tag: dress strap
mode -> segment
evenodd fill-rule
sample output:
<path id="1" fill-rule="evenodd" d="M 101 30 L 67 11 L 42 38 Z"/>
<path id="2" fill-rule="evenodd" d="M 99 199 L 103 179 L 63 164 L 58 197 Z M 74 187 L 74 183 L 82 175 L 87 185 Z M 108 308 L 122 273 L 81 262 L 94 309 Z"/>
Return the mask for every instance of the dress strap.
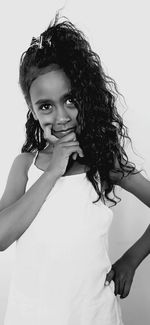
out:
<path id="1" fill-rule="evenodd" d="M 32 165 L 36 165 L 35 164 L 39 151 L 37 150 L 33 159 L 32 164 Z"/>

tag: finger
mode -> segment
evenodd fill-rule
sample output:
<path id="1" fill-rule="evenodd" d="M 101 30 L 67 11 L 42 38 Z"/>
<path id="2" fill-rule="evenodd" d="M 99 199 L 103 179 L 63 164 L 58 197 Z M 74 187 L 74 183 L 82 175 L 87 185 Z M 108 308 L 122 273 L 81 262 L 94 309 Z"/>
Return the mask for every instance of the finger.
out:
<path id="1" fill-rule="evenodd" d="M 115 284 L 115 288 L 114 293 L 116 295 L 118 295 L 120 290 L 119 285 L 119 280 L 117 279 L 115 279 L 114 284 Z"/>
<path id="2" fill-rule="evenodd" d="M 69 154 L 69 156 L 76 153 L 78 156 L 78 154 L 82 154 L 82 152 L 78 144 L 77 145 L 75 144 L 73 145 L 67 145 L 63 146 L 63 149 L 65 149 L 66 156 L 68 156 Z"/>
<path id="3" fill-rule="evenodd" d="M 77 149 L 76 146 L 73 148 L 76 148 L 76 151 L 75 153 L 74 151 L 75 160 L 79 154 L 80 157 L 84 157 L 84 155 L 82 149 L 78 146 L 77 145 Z M 75 149 L 73 150 L 75 151 Z"/>
<path id="4" fill-rule="evenodd" d="M 52 143 L 56 143 L 58 140 L 58 138 L 53 135 L 52 136 L 51 129 L 48 125 L 46 128 L 45 126 L 44 133 L 44 137 L 45 139 L 50 141 Z"/>
<path id="5" fill-rule="evenodd" d="M 72 141 L 76 140 L 76 136 L 75 132 L 72 131 L 66 135 L 65 135 L 61 138 L 57 138 L 57 137 L 53 135 L 52 130 L 52 126 L 46 126 L 44 130 L 44 138 L 49 140 L 50 141 L 54 143 L 58 141 L 61 142 L 71 141 L 72 139 Z"/>
<path id="6" fill-rule="evenodd" d="M 104 284 L 105 286 L 109 285 L 112 280 L 113 280 L 115 273 L 113 269 L 112 268 L 106 276 L 105 283 Z"/>
<path id="7" fill-rule="evenodd" d="M 82 157 L 84 157 L 83 151 L 81 149 L 79 152 L 79 156 Z"/>
<path id="8" fill-rule="evenodd" d="M 120 296 L 121 297 L 124 291 L 125 284 L 125 280 L 124 279 L 120 279 L 119 282 L 119 289 L 118 293 Z"/>
<path id="9" fill-rule="evenodd" d="M 65 148 L 74 146 L 78 146 L 79 149 L 80 147 L 79 146 L 79 142 L 77 141 L 67 141 L 69 142 L 61 142 L 61 145 L 63 143 L 63 147 Z M 60 143 L 60 142 L 59 141 L 59 143 Z"/>
<path id="10" fill-rule="evenodd" d="M 75 150 L 76 152 L 76 155 L 72 155 L 74 156 L 72 157 L 76 159 L 78 154 L 80 157 L 84 157 L 83 151 L 82 150 L 79 145 L 79 142 L 77 141 L 71 141 L 73 142 L 69 141 L 71 142 L 65 142 L 63 146 L 65 148 L 71 147 L 69 148 L 74 151 L 75 154 Z M 78 149 L 76 150 L 74 149 Z M 75 148 L 72 148 L 73 147 Z"/>
<path id="11" fill-rule="evenodd" d="M 72 157 L 75 161 L 76 160 L 78 155 L 82 158 L 84 157 L 83 151 L 81 149 L 81 151 L 74 153 Z"/>
<path id="12" fill-rule="evenodd" d="M 132 281 L 126 281 L 124 285 L 124 287 L 121 295 L 120 298 L 122 298 L 122 299 L 127 297 L 129 294 L 131 287 Z"/>
<path id="13" fill-rule="evenodd" d="M 76 160 L 78 154 L 76 153 L 75 152 L 72 156 L 73 160 Z"/>
<path id="14" fill-rule="evenodd" d="M 71 132 L 66 135 L 65 135 L 61 138 L 59 140 L 60 143 L 71 141 L 76 141 L 76 136 L 75 132 L 71 131 L 73 132 Z"/>

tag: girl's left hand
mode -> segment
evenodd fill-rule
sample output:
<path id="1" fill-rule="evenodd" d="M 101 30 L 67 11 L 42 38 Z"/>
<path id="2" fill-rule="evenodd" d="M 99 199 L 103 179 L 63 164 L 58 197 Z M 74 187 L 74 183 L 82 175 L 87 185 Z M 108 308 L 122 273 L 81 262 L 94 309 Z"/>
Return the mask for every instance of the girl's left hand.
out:
<path id="1" fill-rule="evenodd" d="M 116 295 L 120 295 L 120 298 L 124 298 L 127 297 L 130 291 L 133 279 L 135 273 L 135 269 L 130 260 L 127 256 L 123 256 L 115 262 L 112 266 L 111 270 L 109 272 L 106 276 L 105 284 L 106 286 L 109 285 L 112 280 L 114 281 L 115 289 L 114 294 Z"/>

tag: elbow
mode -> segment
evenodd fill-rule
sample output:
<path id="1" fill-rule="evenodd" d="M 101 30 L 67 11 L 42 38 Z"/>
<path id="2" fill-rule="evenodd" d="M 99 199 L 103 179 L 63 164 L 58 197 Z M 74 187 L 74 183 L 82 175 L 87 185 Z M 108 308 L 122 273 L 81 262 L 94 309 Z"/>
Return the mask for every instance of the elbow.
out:
<path id="1" fill-rule="evenodd" d="M 12 245 L 11 244 L 5 245 L 6 244 L 1 244 L 0 242 L 0 250 L 1 252 L 7 250 L 5 249 L 10 248 L 8 247 Z"/>
<path id="2" fill-rule="evenodd" d="M 11 245 L 7 242 L 6 241 L 6 240 L 0 240 L 0 251 L 4 251 Z"/>
<path id="3" fill-rule="evenodd" d="M 146 231 L 149 235 L 150 238 L 150 224 L 149 224 L 146 230 Z"/>
<path id="4" fill-rule="evenodd" d="M 6 250 L 7 248 L 7 247 L 0 243 L 0 250 L 1 252 Z"/>
<path id="5" fill-rule="evenodd" d="M 0 233 L 0 251 L 4 251 L 7 247 L 6 246 L 6 242 L 3 237 L 4 237 L 2 233 Z"/>
<path id="6" fill-rule="evenodd" d="M 6 245 L 4 244 L 0 244 L 0 250 L 1 252 L 4 251 L 12 245 L 10 244 L 14 244 L 12 243 Z"/>
<path id="7" fill-rule="evenodd" d="M 12 245 L 17 239 L 13 240 L 9 238 L 9 240 L 6 239 L 2 241 L 1 239 L 0 243 L 0 251 L 4 251 Z"/>

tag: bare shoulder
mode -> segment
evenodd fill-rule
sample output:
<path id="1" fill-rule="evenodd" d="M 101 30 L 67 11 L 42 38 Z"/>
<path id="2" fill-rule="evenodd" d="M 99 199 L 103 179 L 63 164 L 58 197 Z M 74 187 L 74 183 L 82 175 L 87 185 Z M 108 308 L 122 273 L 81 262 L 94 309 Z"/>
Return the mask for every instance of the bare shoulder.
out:
<path id="1" fill-rule="evenodd" d="M 22 175 L 26 178 L 27 178 L 28 172 L 28 170 L 33 160 L 35 154 L 33 153 L 27 152 L 23 152 L 25 153 L 18 154 L 15 158 L 12 164 L 9 174 L 9 176 L 12 175 L 12 176 L 17 173 L 18 175 L 18 172 L 20 176 Z"/>
<path id="2" fill-rule="evenodd" d="M 13 162 L 9 172 L 7 180 L 5 189 L 2 197 L 0 201 L 0 210 L 1 210 L 7 207 L 11 204 L 18 200 L 25 192 L 27 182 L 28 178 L 28 170 L 33 160 L 33 158 L 35 154 L 31 153 L 22 153 L 18 155 L 17 155 Z"/>
<path id="3" fill-rule="evenodd" d="M 142 175 L 142 173 L 136 169 L 135 168 L 134 172 L 127 175 L 127 173 L 123 178 L 121 172 L 116 172 L 118 173 L 111 172 L 110 175 L 111 179 L 114 184 L 119 186 L 121 187 L 135 196 L 146 205 L 149 207 L 150 207 L 150 181 Z"/>
<path id="4" fill-rule="evenodd" d="M 19 167 L 19 169 L 20 169 L 27 175 L 28 170 L 32 162 L 35 155 L 35 153 L 29 152 L 26 152 L 22 153 L 17 156 L 16 157 L 14 161 L 12 167 L 13 165 Z"/>

